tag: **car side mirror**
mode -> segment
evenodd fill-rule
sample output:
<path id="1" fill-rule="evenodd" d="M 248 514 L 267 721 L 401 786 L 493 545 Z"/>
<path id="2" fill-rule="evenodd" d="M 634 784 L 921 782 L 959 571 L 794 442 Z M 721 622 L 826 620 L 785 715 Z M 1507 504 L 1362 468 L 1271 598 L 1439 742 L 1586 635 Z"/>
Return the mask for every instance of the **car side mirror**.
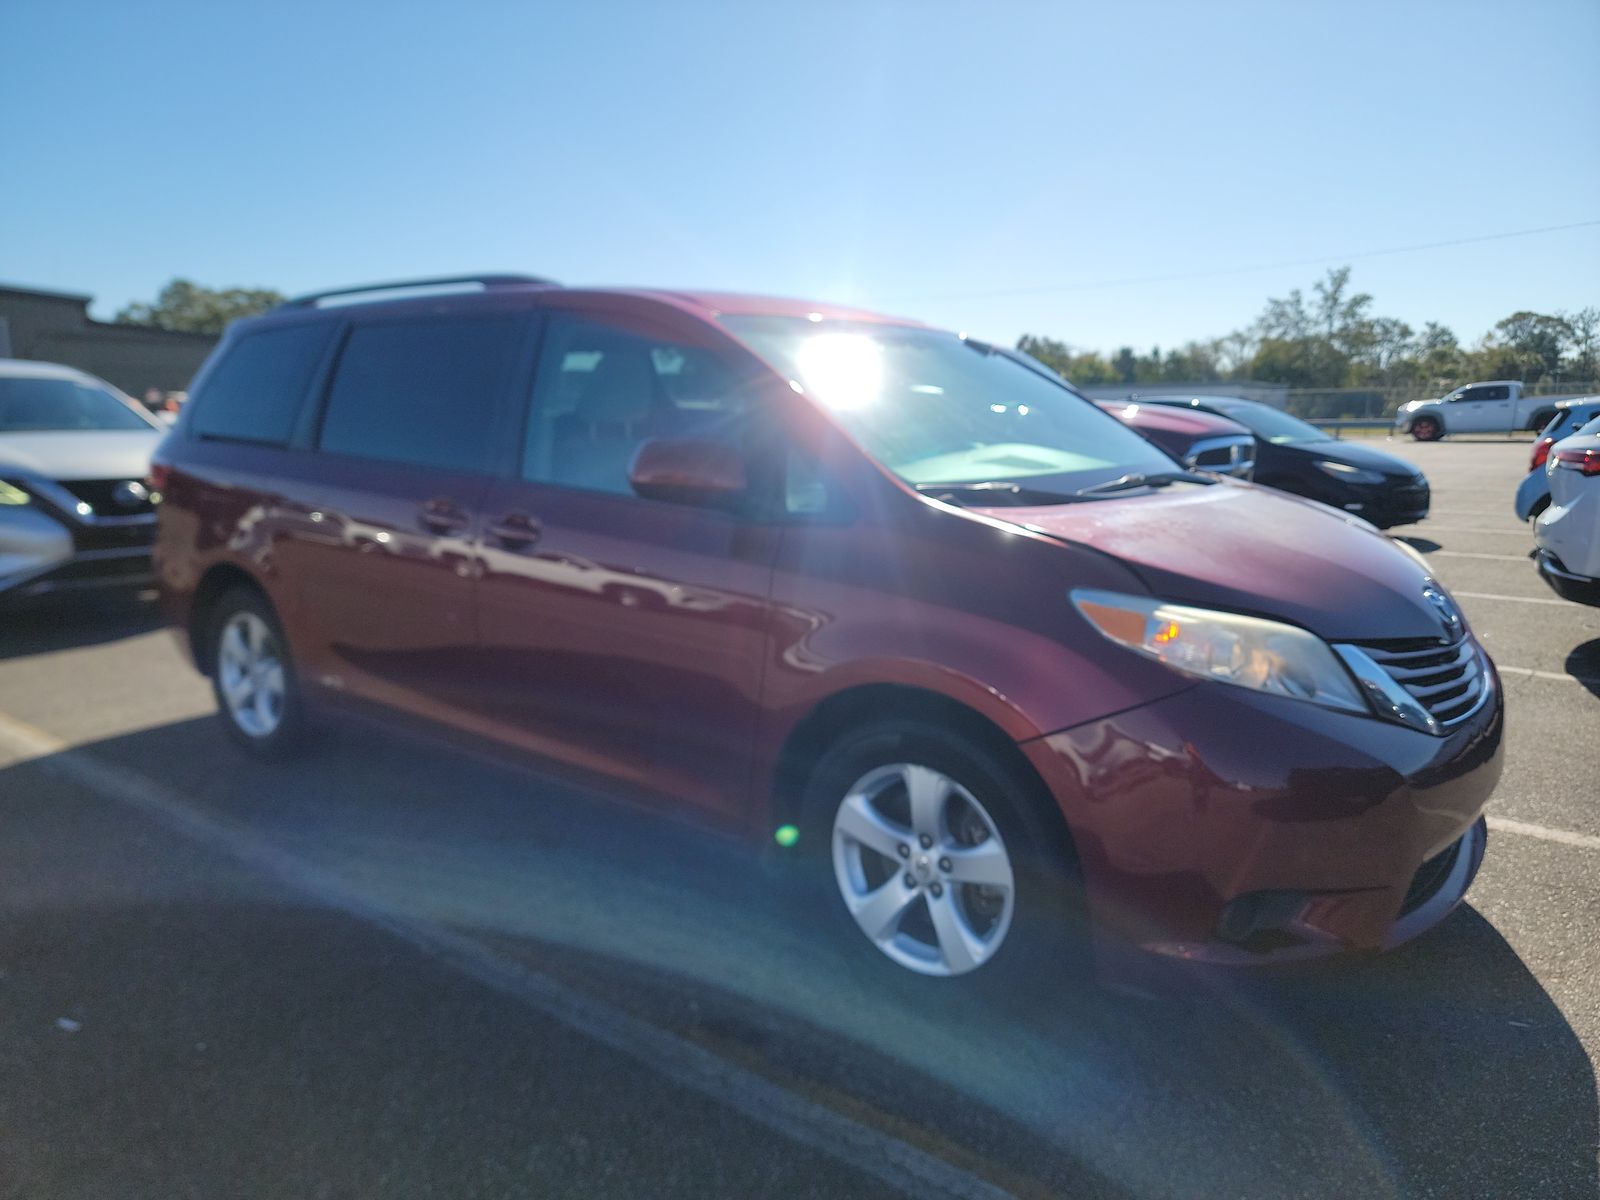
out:
<path id="1" fill-rule="evenodd" d="M 634 493 L 642 498 L 712 508 L 730 508 L 742 500 L 748 490 L 748 478 L 744 460 L 737 450 L 724 443 L 710 440 L 656 438 L 647 440 L 636 451 L 629 469 L 629 481 Z"/>

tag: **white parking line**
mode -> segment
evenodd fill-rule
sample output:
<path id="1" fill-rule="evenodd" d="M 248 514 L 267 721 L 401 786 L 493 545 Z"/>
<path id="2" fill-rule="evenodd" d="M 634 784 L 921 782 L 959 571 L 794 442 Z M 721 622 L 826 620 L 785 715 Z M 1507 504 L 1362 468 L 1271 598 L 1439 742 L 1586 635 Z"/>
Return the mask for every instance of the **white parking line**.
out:
<path id="1" fill-rule="evenodd" d="M 1516 596 L 1492 593 L 1485 593 L 1450 589 L 1453 596 L 1493 601 L 1505 601 L 1567 607 L 1573 607 L 1569 601 L 1550 597 L 1534 597 Z"/>
<path id="2" fill-rule="evenodd" d="M 1461 527 L 1435 526 L 1430 523 L 1415 527 L 1419 532 L 1404 536 L 1420 537 L 1426 534 L 1441 533 L 1452 534 L 1459 533 L 1530 537 L 1531 533 L 1526 525 L 1499 528 L 1477 527 Z"/>
<path id="3" fill-rule="evenodd" d="M 1498 832 L 1511 833 L 1580 848 L 1600 851 L 1600 837 L 1563 830 L 1491 815 L 1486 818 L 1489 828 Z"/>
<path id="4" fill-rule="evenodd" d="M 1578 683 L 1587 686 L 1600 685 L 1600 676 L 1588 676 L 1518 667 L 1512 667 L 1496 664 L 1497 669 L 1502 676 L 1513 675 L 1533 679 Z"/>
<path id="5" fill-rule="evenodd" d="M 159 823 L 174 833 L 243 862 L 330 907 L 387 932 L 471 978 L 599 1042 L 781 1134 L 879 1179 L 893 1190 L 965 1200 L 1007 1200 L 1012 1194 L 918 1147 L 789 1090 L 694 1043 L 520 963 L 446 927 L 376 907 L 351 886 L 235 822 L 211 814 L 174 791 L 126 769 L 110 766 L 51 734 L 0 712 L 0 748 Z"/>
<path id="6" fill-rule="evenodd" d="M 1469 552 L 1445 550 L 1426 551 L 1427 557 L 1443 557 L 1530 563 L 1527 554 L 1519 555 Z"/>

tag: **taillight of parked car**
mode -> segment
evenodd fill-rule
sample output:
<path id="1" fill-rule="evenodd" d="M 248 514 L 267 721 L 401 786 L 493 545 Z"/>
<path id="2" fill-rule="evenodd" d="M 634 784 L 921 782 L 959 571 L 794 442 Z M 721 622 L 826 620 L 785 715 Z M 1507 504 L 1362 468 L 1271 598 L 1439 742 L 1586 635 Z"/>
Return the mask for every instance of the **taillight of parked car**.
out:
<path id="1" fill-rule="evenodd" d="M 1554 436 L 1547 436 L 1539 439 L 1535 444 L 1533 448 L 1529 469 L 1536 470 L 1545 464 L 1551 448 L 1555 440 Z"/>
<path id="2" fill-rule="evenodd" d="M 1586 476 L 1600 475 L 1600 450 L 1592 449 L 1560 449 L 1555 451 L 1554 457 L 1557 467 L 1577 470 Z"/>

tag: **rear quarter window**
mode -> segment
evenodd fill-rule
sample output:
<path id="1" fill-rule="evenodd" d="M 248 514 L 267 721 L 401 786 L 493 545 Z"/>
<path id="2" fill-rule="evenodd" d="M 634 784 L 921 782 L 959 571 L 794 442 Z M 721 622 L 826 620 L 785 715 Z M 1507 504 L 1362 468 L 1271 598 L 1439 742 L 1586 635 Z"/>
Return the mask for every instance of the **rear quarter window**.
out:
<path id="1" fill-rule="evenodd" d="M 286 445 L 311 380 L 332 335 L 332 323 L 318 322 L 248 333 L 225 345 L 217 362 L 207 374 L 191 405 L 193 412 L 189 427 L 196 436 Z"/>

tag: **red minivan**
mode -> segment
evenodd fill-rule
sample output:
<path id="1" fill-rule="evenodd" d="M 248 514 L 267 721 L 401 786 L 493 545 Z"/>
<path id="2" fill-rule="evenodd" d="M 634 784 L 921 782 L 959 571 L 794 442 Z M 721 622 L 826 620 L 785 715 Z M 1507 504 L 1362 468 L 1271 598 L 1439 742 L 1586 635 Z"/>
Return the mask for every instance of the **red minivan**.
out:
<path id="1" fill-rule="evenodd" d="M 170 615 L 215 689 L 224 726 L 246 748 L 283 752 L 325 706 L 371 707 L 501 745 L 792 851 L 825 891 L 817 912 L 869 958 L 927 976 L 993 978 L 1037 964 L 1055 930 L 1081 908 L 1098 934 L 1189 959 L 1256 962 L 1395 945 L 1437 922 L 1460 900 L 1480 864 L 1486 836 L 1481 814 L 1501 769 L 1502 697 L 1494 666 L 1422 559 L 1360 520 L 1280 492 L 1186 468 L 1069 388 L 982 341 L 839 306 L 731 295 L 565 288 L 526 277 L 492 276 L 308 296 L 230 328 L 157 456 L 159 578 Z"/>

